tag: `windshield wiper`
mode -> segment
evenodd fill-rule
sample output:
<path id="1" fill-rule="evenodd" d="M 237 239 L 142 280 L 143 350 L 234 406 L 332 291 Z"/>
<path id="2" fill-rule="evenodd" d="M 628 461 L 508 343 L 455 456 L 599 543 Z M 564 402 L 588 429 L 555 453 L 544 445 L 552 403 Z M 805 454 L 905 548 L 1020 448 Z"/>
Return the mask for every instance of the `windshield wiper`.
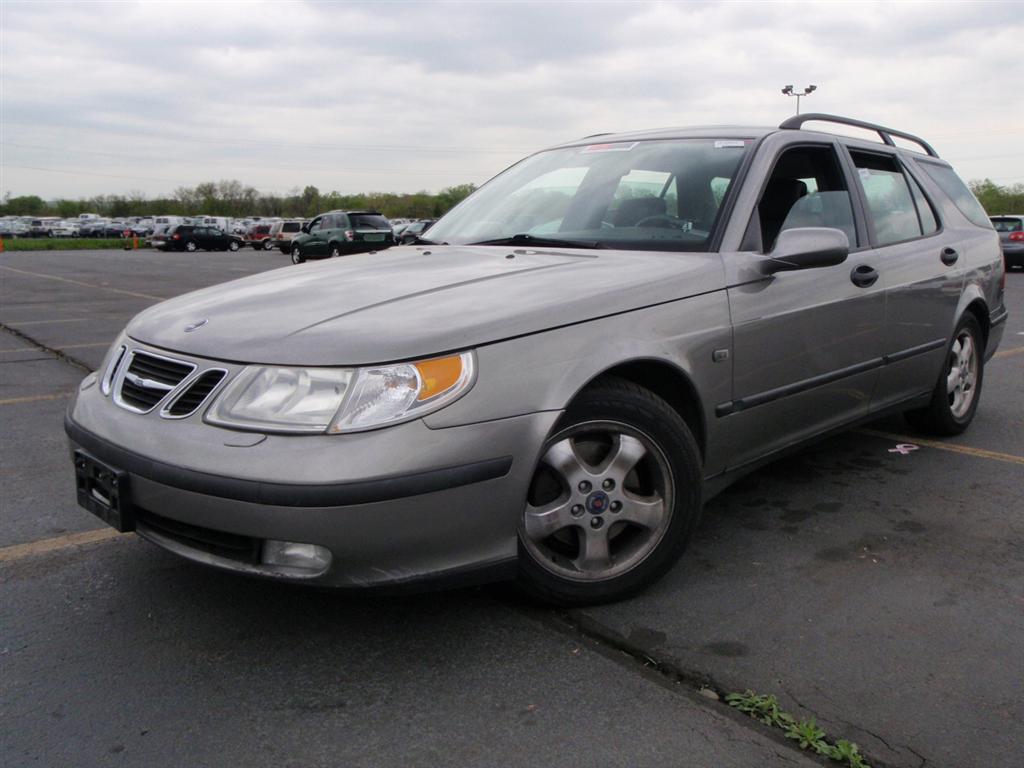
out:
<path id="1" fill-rule="evenodd" d="M 466 245 L 529 245 L 541 247 L 552 247 L 602 249 L 606 247 L 602 242 L 589 240 L 578 240 L 540 237 L 526 233 L 519 233 L 512 236 L 470 243 Z"/>

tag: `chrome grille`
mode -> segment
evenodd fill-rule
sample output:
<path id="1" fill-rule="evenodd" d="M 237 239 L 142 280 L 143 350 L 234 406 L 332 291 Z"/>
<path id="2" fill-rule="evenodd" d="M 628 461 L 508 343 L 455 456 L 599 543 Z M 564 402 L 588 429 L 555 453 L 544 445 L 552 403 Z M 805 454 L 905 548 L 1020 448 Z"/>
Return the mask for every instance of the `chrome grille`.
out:
<path id="1" fill-rule="evenodd" d="M 196 365 L 137 350 L 132 350 L 126 370 L 120 376 L 115 392 L 115 402 L 124 408 L 141 413 L 148 413 L 162 401 L 195 370 Z"/>
<path id="2" fill-rule="evenodd" d="M 202 373 L 189 384 L 184 389 L 160 415 L 182 418 L 194 413 L 217 387 L 224 378 L 227 372 L 222 369 L 211 369 Z"/>

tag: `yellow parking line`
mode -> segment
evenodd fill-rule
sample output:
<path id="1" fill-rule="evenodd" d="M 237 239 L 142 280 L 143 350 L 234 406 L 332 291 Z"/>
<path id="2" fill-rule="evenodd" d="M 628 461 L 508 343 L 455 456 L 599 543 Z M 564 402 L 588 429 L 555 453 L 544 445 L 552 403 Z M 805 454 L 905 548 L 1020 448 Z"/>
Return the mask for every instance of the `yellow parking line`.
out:
<path id="1" fill-rule="evenodd" d="M 7 405 L 11 405 L 43 401 L 61 400 L 69 397 L 71 393 L 62 393 L 58 394 L 29 396 L 0 399 L 0 406 Z"/>
<path id="2" fill-rule="evenodd" d="M 0 548 L 0 562 L 12 562 L 28 557 L 40 555 L 64 549 L 115 539 L 130 534 L 123 534 L 112 528 L 103 528 L 46 539 L 33 542 Z"/>
<path id="3" fill-rule="evenodd" d="M 108 341 L 88 343 L 84 343 L 65 345 L 58 345 L 53 347 L 59 351 L 62 351 L 66 349 L 73 349 L 97 347 L 109 347 L 112 343 L 109 339 Z"/>
<path id="4" fill-rule="evenodd" d="M 112 343 L 108 341 L 102 342 L 84 343 L 65 345 L 53 347 L 59 351 L 71 349 L 76 349 L 98 347 L 107 347 Z M 36 352 L 45 351 L 34 347 L 26 346 L 27 347 L 16 348 L 0 349 L 0 354 L 4 354 L 28 351 Z"/>
<path id="5" fill-rule="evenodd" d="M 23 326 L 28 325 L 51 324 L 77 322 L 83 322 L 87 320 L 87 318 L 72 318 L 70 319 L 31 320 L 26 321 L 12 320 L 6 320 L 2 321 L 5 326 Z"/>
<path id="6" fill-rule="evenodd" d="M 1024 353 L 1024 347 L 1018 347 L 1005 350 L 998 352 L 993 355 L 994 358 L 1004 358 L 1013 356 Z"/>
<path id="7" fill-rule="evenodd" d="M 858 429 L 859 433 L 882 438 L 899 443 L 921 445 L 929 447 L 981 458 L 1006 462 L 1024 466 L 1024 456 L 1020 456 L 961 445 L 932 440 L 889 433 L 868 429 Z"/>
<path id="8" fill-rule="evenodd" d="M 42 273 L 38 273 L 6 266 L 0 266 L 1 269 L 25 275 L 58 281 L 109 292 L 162 301 L 165 297 L 151 295 L 84 282 L 52 275 Z"/>

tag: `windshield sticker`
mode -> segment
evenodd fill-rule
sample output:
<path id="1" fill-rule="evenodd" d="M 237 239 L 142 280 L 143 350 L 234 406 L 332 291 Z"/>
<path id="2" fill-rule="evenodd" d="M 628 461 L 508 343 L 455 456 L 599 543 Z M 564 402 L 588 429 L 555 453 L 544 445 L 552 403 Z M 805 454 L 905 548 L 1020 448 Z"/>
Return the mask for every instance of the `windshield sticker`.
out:
<path id="1" fill-rule="evenodd" d="M 590 145 L 583 148 L 582 153 L 613 152 L 626 152 L 632 150 L 639 142 L 633 142 L 631 143 L 611 143 Z"/>
<path id="2" fill-rule="evenodd" d="M 716 149 L 727 148 L 743 148 L 746 143 L 742 140 L 716 140 L 714 144 Z"/>

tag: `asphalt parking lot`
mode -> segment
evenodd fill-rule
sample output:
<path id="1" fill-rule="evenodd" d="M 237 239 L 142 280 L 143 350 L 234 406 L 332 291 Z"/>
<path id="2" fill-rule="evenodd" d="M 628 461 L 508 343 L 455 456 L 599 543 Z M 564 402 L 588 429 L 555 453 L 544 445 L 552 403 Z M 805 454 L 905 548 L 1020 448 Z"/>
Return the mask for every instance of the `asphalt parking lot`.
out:
<path id="1" fill-rule="evenodd" d="M 309 591 L 235 577 L 178 559 L 130 535 L 117 535 L 76 505 L 62 426 L 66 398 L 131 316 L 157 300 L 287 263 L 283 255 L 246 250 L 238 253 L 52 252 L 0 253 L 0 506 L 0 758 L 4 765 L 404 766 L 413 765 L 775 766 L 819 764 L 771 732 L 697 690 L 773 692 L 793 715 L 814 717 L 830 734 L 857 742 L 875 766 L 1021 766 L 1024 726 L 1024 273 L 1006 277 L 1010 317 L 1000 352 L 987 365 L 981 408 L 968 434 L 940 442 L 916 436 L 899 417 L 838 436 L 747 477 L 710 504 L 689 552 L 659 585 L 630 602 L 565 613 L 528 606 L 498 588 L 394 597 Z"/>

